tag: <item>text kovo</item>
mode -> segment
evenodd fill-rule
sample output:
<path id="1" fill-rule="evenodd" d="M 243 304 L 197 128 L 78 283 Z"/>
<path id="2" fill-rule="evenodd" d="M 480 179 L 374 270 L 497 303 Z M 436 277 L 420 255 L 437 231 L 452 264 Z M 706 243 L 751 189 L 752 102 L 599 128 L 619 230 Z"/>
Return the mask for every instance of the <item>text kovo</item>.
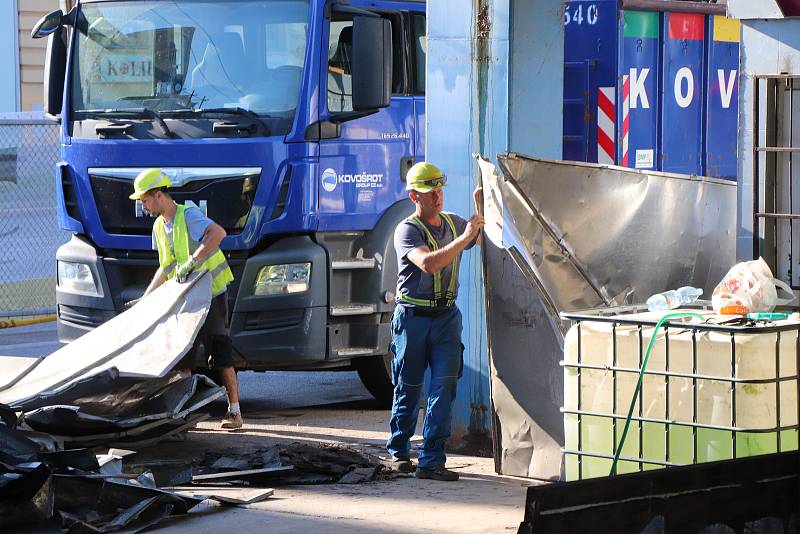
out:
<path id="1" fill-rule="evenodd" d="M 337 174 L 337 182 L 340 184 L 355 184 L 355 188 L 377 188 L 382 187 L 383 174 L 374 174 L 363 172 L 362 173 L 352 174 Z"/>

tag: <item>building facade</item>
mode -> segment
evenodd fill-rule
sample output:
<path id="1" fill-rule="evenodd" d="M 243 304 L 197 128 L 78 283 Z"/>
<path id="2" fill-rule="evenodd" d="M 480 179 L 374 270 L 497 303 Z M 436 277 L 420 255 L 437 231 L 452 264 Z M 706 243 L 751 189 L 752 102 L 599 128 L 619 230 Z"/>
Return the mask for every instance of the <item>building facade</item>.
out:
<path id="1" fill-rule="evenodd" d="M 37 111 L 43 108 L 43 87 L 44 65 L 47 39 L 34 40 L 30 36 L 31 29 L 41 17 L 52 11 L 60 8 L 65 10 L 71 7 L 73 0 L 5 0 L 0 5 L 0 73 L 0 113 Z"/>

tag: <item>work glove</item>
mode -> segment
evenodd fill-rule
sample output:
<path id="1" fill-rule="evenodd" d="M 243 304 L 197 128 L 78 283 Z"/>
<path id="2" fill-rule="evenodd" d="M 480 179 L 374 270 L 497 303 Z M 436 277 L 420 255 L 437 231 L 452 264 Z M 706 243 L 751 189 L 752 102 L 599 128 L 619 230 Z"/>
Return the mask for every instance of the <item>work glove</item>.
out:
<path id="1" fill-rule="evenodd" d="M 197 262 L 192 256 L 185 262 L 176 268 L 176 279 L 178 283 L 185 283 L 189 275 L 190 275 L 197 263 Z"/>

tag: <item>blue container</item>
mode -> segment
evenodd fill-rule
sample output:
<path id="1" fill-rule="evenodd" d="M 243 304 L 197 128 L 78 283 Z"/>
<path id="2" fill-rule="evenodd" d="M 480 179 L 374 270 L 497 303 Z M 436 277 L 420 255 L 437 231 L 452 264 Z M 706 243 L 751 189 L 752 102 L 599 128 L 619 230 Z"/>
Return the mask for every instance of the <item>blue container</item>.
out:
<path id="1" fill-rule="evenodd" d="M 709 36 L 706 104 L 705 161 L 705 172 L 708 176 L 725 178 L 736 177 L 737 169 L 736 161 L 738 118 L 738 77 L 741 29 L 739 20 L 730 20 L 720 16 L 709 17 Z"/>
<path id="2" fill-rule="evenodd" d="M 663 56 L 661 146 L 661 170 L 674 173 L 703 175 L 703 108 L 704 68 L 706 23 L 704 14 L 663 13 Z"/>
<path id="3" fill-rule="evenodd" d="M 571 46 L 565 46 L 564 71 L 563 158 L 568 160 L 597 162 L 598 133 L 596 112 L 598 105 L 598 87 L 615 87 L 617 75 L 616 54 L 617 15 L 616 0 L 602 0 L 597 2 L 567 2 L 565 13 L 567 41 Z M 586 114 L 591 109 L 592 118 Z"/>
<path id="4" fill-rule="evenodd" d="M 627 155 L 626 159 L 624 147 L 624 132 L 620 132 L 619 137 L 623 138 L 623 143 L 615 161 L 622 166 L 654 170 L 659 168 L 660 155 L 658 129 L 659 119 L 661 115 L 661 100 L 659 96 L 659 81 L 661 77 L 660 50 L 660 14 L 655 12 L 625 11 L 621 13 L 619 33 L 620 37 L 619 53 L 621 96 L 625 94 L 625 76 L 627 76 L 629 109 Z M 624 108 L 619 114 L 620 120 L 619 124 L 623 124 Z"/>
<path id="5" fill-rule="evenodd" d="M 739 23 L 719 17 L 671 12 L 621 10 L 617 0 L 571 0 L 566 3 L 565 18 L 564 159 L 615 164 L 635 168 L 736 179 L 736 137 L 738 90 Z"/>

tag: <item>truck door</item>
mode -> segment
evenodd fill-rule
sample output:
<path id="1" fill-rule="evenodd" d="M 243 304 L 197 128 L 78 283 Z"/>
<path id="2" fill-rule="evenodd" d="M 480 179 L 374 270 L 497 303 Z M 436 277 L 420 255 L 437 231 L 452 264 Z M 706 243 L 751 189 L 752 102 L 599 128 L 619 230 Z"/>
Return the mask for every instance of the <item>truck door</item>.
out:
<path id="1" fill-rule="evenodd" d="M 355 230 L 371 229 L 383 211 L 405 195 L 404 183 L 400 178 L 411 164 L 415 137 L 415 98 L 409 94 L 405 62 L 404 19 L 399 12 L 382 12 L 381 16 L 391 21 L 394 56 L 393 63 L 392 97 L 390 106 L 368 116 L 347 120 L 353 112 L 351 67 L 353 34 L 353 14 L 334 11 L 328 24 L 327 60 L 324 64 L 320 83 L 322 94 L 323 116 L 340 124 L 339 135 L 334 138 L 320 140 L 320 157 L 318 189 L 318 218 L 320 231 Z"/>

